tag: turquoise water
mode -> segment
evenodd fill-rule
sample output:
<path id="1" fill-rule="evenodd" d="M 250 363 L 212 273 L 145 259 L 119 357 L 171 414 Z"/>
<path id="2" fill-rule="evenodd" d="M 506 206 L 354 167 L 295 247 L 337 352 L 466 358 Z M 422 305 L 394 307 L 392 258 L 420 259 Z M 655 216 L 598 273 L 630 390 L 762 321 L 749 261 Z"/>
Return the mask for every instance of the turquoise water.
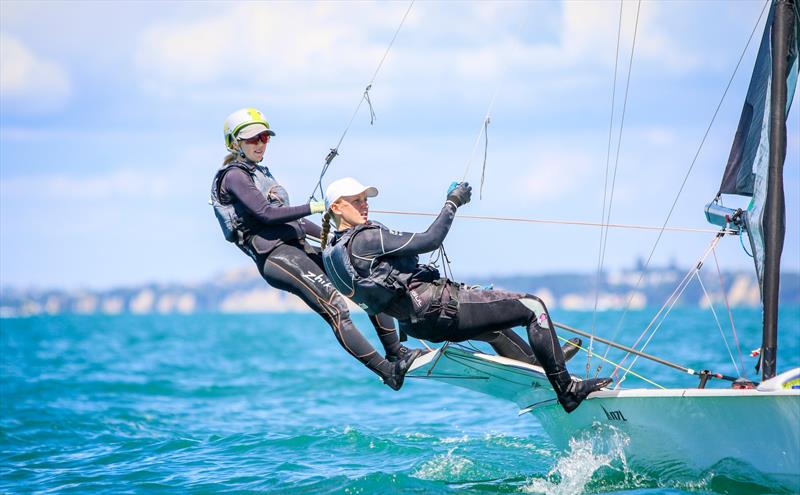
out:
<path id="1" fill-rule="evenodd" d="M 410 380 L 400 392 L 393 392 L 341 350 L 327 327 L 313 314 L 256 315 L 128 316 L 66 316 L 0 320 L 2 386 L 0 400 L 0 492 L 332 493 L 623 493 L 646 494 L 703 493 L 793 493 L 800 487 L 784 486 L 757 473 L 719 466 L 691 479 L 673 479 L 654 473 L 637 473 L 626 466 L 624 455 L 608 445 L 577 443 L 569 453 L 556 451 L 532 416 L 518 417 L 515 405 L 442 384 Z M 711 314 L 706 310 L 676 310 L 647 350 L 692 367 L 734 374 L 734 367 Z M 800 366 L 800 308 L 782 309 L 779 369 Z M 734 314 L 744 353 L 759 346 L 759 311 L 745 310 Z M 696 381 L 672 370 L 642 363 L 636 370 L 667 385 L 693 386 Z M 591 313 L 554 311 L 554 319 L 582 328 L 591 328 Z M 612 334 L 619 315 L 607 312 L 599 315 L 598 326 L 604 335 Z M 652 312 L 636 312 L 625 318 L 631 328 L 644 328 Z M 355 321 L 368 335 L 372 331 L 362 314 Z M 577 357 L 571 368 L 581 371 L 586 360 Z M 751 379 L 753 359 L 744 357 Z M 622 340 L 631 343 L 636 335 L 628 332 Z"/>

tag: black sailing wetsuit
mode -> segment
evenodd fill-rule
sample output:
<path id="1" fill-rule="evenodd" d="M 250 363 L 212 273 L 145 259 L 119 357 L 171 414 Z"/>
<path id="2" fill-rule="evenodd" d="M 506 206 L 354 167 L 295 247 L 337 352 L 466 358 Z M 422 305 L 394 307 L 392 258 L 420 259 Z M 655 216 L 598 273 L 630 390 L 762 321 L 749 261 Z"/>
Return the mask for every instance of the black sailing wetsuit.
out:
<path id="1" fill-rule="evenodd" d="M 560 362 L 563 366 L 564 358 L 543 303 L 535 296 L 498 290 L 485 290 L 467 287 L 447 279 L 440 279 L 438 273 L 416 263 L 418 254 L 430 252 L 440 247 L 451 226 L 457 207 L 448 200 L 436 219 L 424 233 L 396 232 L 376 223 L 377 228 L 358 228 L 347 243 L 352 265 L 361 277 L 368 278 L 375 264 L 384 261 L 406 272 L 406 291 L 393 299 L 384 311 L 399 320 L 401 330 L 412 336 L 434 342 L 476 340 L 489 342 L 498 354 L 524 362 L 535 362 L 553 364 Z M 531 346 L 509 328 L 515 326 L 527 326 Z M 344 232 L 339 232 L 332 242 L 336 243 Z"/>
<path id="2" fill-rule="evenodd" d="M 261 193 L 248 173 L 239 168 L 231 168 L 224 172 L 219 189 L 219 200 L 226 204 L 237 202 L 245 208 L 244 222 L 252 233 L 240 248 L 254 259 L 262 276 L 271 286 L 297 295 L 330 325 L 337 339 L 345 350 L 383 378 L 390 376 L 395 366 L 385 360 L 360 333 L 351 320 L 346 302 L 331 284 L 324 272 L 319 250 L 305 243 L 305 234 L 319 238 L 321 227 L 302 218 L 311 215 L 310 205 L 291 206 L 278 204 L 270 191 L 268 199 Z M 388 356 L 395 356 L 401 348 L 392 318 L 384 313 L 369 316 Z"/>
<path id="3" fill-rule="evenodd" d="M 607 378 L 573 381 L 565 365 L 565 358 L 544 303 L 533 295 L 502 291 L 474 289 L 439 277 L 439 271 L 418 263 L 418 255 L 440 247 L 452 223 L 458 204 L 465 204 L 469 201 L 471 189 L 467 183 L 460 183 L 448 190 L 448 199 L 438 217 L 424 233 L 395 232 L 379 224 L 359 225 L 338 233 L 323 252 L 324 266 L 331 279 L 343 292 L 370 313 L 385 312 L 399 319 L 401 330 L 412 336 L 437 342 L 446 340 L 458 342 L 473 339 L 488 341 L 502 355 L 523 361 L 535 362 L 543 368 L 561 406 L 569 413 L 593 392 L 609 384 L 611 380 Z M 514 326 L 526 326 L 530 348 L 508 329 Z"/>

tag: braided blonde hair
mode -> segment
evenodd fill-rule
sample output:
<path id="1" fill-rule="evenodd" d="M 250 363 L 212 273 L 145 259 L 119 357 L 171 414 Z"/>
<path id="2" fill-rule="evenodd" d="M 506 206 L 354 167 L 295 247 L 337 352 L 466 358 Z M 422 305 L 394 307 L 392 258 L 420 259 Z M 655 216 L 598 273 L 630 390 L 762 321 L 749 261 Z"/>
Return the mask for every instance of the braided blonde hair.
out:
<path id="1" fill-rule="evenodd" d="M 331 226 L 330 224 L 331 220 L 331 210 L 329 209 L 325 211 L 325 212 L 322 218 L 322 223 L 320 240 L 322 249 L 325 249 L 328 239 Z"/>

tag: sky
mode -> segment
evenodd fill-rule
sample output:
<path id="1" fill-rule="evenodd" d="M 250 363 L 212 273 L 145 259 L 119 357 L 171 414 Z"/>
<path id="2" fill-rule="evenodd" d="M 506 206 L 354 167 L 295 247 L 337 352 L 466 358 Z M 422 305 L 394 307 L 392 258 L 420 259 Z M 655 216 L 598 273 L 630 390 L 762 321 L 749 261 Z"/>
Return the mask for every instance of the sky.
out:
<path id="1" fill-rule="evenodd" d="M 22 288 L 105 288 L 154 282 L 200 283 L 251 261 L 224 240 L 207 200 L 211 181 L 225 154 L 222 127 L 226 115 L 244 106 L 262 109 L 277 135 L 269 142 L 265 163 L 289 192 L 294 205 L 308 200 L 329 149 L 347 132 L 323 184 L 350 175 L 382 191 L 370 202 L 373 210 L 438 212 L 451 181 L 465 179 L 475 185 L 473 201 L 461 209 L 462 214 L 600 222 L 604 202 L 607 163 L 615 173 L 611 223 L 662 226 L 696 154 L 697 158 L 668 225 L 707 228 L 702 209 L 716 194 L 740 113 L 762 27 L 758 30 L 702 148 L 700 143 L 763 6 L 763 1 L 642 1 L 637 18 L 637 1 L 624 1 L 617 57 L 620 2 L 416 2 L 383 63 L 376 71 L 408 6 L 407 2 L 60 2 L 0 1 L 0 286 Z M 456 277 L 596 271 L 601 230 L 593 227 L 457 219 L 445 243 Z M 800 184 L 800 118 L 795 104 L 789 119 L 786 171 L 787 235 L 783 269 L 800 270 Z M 651 251 L 658 232 L 610 229 L 603 267 L 608 271 L 629 268 Z M 693 265 L 711 240 L 711 233 L 666 233 L 655 252 L 653 264 Z M 722 268 L 750 269 L 753 264 L 733 237 L 717 248 Z M 431 218 L 376 213 L 373 218 L 399 230 L 424 231 Z M 479 196 L 484 143 L 476 144 L 487 113 L 490 118 L 482 200 Z M 364 103 L 347 128 L 369 81 L 375 121 Z M 746 205 L 742 198 L 725 198 L 727 205 Z"/>

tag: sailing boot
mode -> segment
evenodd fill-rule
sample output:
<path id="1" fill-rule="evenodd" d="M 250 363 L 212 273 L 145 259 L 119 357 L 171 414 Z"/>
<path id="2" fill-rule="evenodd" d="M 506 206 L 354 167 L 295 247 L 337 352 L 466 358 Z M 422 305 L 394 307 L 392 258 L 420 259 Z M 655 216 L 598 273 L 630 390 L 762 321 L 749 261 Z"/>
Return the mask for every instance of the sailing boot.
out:
<path id="1" fill-rule="evenodd" d="M 409 353 L 418 352 L 417 357 L 429 351 L 422 349 L 411 349 L 401 345 L 391 354 L 387 353 L 386 358 L 389 362 L 395 362 L 401 360 L 406 357 Z"/>
<path id="2" fill-rule="evenodd" d="M 591 393 L 599 390 L 613 382 L 611 378 L 607 378 L 589 379 L 581 381 L 573 380 L 567 371 L 563 370 L 556 373 L 547 373 L 547 377 L 556 392 L 557 398 L 563 409 L 568 413 L 576 409 L 585 398 Z"/>
<path id="3" fill-rule="evenodd" d="M 393 363 L 394 367 L 392 371 L 389 375 L 383 377 L 383 382 L 392 389 L 396 391 L 400 390 L 404 382 L 405 374 L 411 366 L 416 358 L 426 353 L 427 351 L 419 349 L 410 349 L 404 348 L 408 351 Z"/>
<path id="4" fill-rule="evenodd" d="M 564 354 L 561 347 L 557 343 L 557 336 L 548 319 L 542 321 L 547 326 L 540 326 L 534 316 L 528 324 L 528 334 L 530 343 L 535 355 L 557 395 L 557 399 L 567 413 L 571 412 L 591 393 L 611 383 L 611 378 L 592 379 L 581 381 L 573 381 L 566 368 Z"/>

